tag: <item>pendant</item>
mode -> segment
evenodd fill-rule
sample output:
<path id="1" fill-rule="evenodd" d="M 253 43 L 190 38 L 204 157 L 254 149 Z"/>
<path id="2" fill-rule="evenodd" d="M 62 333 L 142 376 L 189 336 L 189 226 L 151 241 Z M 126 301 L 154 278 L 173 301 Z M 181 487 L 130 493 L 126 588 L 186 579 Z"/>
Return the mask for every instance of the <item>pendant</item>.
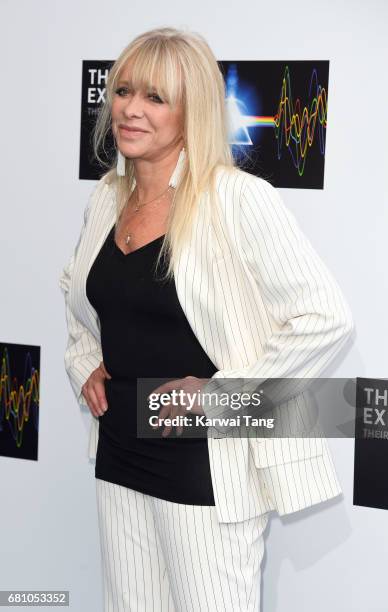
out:
<path id="1" fill-rule="evenodd" d="M 130 235 L 129 233 L 125 239 L 125 244 L 128 245 L 130 241 L 131 237 L 131 233 Z"/>

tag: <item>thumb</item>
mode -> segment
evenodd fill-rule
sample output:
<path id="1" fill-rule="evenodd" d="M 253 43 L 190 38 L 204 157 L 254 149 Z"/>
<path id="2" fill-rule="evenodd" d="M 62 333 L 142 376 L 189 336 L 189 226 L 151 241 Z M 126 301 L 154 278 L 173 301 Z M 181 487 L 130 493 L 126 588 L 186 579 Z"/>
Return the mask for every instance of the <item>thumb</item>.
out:
<path id="1" fill-rule="evenodd" d="M 105 367 L 103 362 L 100 363 L 100 368 L 103 372 L 106 378 L 110 379 L 112 378 L 110 374 L 107 371 Z"/>

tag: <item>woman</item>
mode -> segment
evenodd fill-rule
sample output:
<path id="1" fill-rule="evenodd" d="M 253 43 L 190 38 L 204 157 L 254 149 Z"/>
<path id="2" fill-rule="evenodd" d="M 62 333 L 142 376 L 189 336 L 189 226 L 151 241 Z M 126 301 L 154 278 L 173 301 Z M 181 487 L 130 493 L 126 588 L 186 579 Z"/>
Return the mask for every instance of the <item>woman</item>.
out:
<path id="1" fill-rule="evenodd" d="M 291 446 L 288 439 L 268 440 L 231 436 L 221 427 L 209 428 L 207 438 L 189 438 L 182 427 L 163 426 L 162 436 L 137 437 L 137 379 L 144 378 L 166 379 L 153 392 L 177 390 L 191 392 L 217 388 L 220 379 L 308 378 L 318 376 L 348 339 L 353 326 L 350 311 L 336 283 L 269 182 L 236 168 L 228 145 L 224 82 L 213 53 L 200 35 L 164 28 L 141 34 L 127 46 L 109 72 L 105 102 L 94 133 L 96 154 L 111 126 L 117 148 L 117 164 L 101 178 L 91 196 L 79 242 L 60 281 L 65 296 L 69 336 L 64 362 L 78 402 L 87 405 L 93 415 L 88 456 L 96 458 L 95 476 L 102 551 L 106 610 L 260 610 L 260 567 L 264 552 L 263 535 L 271 509 L 286 514 L 339 495 L 341 491 L 325 440 Z M 194 414 L 212 416 L 220 412 L 203 399 L 193 405 Z M 159 411 L 160 419 L 186 413 L 183 405 L 169 403 Z M 290 413 L 300 408 L 291 400 L 283 404 Z"/>

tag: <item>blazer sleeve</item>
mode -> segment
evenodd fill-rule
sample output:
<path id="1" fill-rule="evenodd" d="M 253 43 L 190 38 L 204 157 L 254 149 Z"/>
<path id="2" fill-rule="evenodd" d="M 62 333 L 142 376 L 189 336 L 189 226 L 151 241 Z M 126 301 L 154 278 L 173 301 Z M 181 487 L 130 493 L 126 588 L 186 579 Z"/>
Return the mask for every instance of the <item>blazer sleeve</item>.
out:
<path id="1" fill-rule="evenodd" d="M 71 257 L 67 265 L 63 270 L 59 280 L 59 285 L 65 300 L 65 306 L 68 334 L 68 338 L 64 356 L 64 362 L 66 371 L 78 402 L 83 405 L 87 406 L 87 402 L 82 394 L 82 387 L 91 374 L 99 365 L 103 358 L 100 344 L 94 336 L 76 317 L 71 306 L 69 298 L 69 292 L 72 281 L 73 269 L 79 246 L 82 240 L 85 229 L 88 219 L 89 211 L 95 195 L 99 188 L 99 183 L 91 196 L 88 205 L 85 210 L 84 217 L 84 221 L 77 244 Z"/>
<path id="2" fill-rule="evenodd" d="M 294 381 L 284 388 L 284 394 L 278 397 L 278 402 L 284 401 L 296 393 L 303 392 L 308 385 L 307 379 L 319 377 L 348 339 L 354 327 L 351 311 L 336 281 L 301 230 L 293 214 L 286 207 L 276 189 L 264 179 L 250 175 L 245 182 L 240 199 L 239 226 L 233 236 L 252 281 L 256 283 L 268 314 L 277 324 L 273 332 L 266 340 L 263 353 L 258 360 L 242 368 L 217 371 L 204 388 L 203 392 L 211 393 L 226 389 L 244 391 L 253 390 L 253 386 L 244 387 L 242 380 L 240 387 L 218 383 L 216 379 L 256 379 L 256 387 L 271 379 L 288 378 Z M 207 417 L 230 416 L 232 413 L 210 405 L 209 400 L 203 400 L 203 408 Z M 299 383 L 296 391 L 295 378 Z"/>

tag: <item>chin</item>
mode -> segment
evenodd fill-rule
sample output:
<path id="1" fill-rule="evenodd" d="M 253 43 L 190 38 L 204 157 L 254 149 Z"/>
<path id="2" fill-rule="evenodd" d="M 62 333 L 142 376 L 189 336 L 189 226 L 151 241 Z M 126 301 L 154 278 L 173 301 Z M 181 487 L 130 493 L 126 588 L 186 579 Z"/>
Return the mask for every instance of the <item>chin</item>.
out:
<path id="1" fill-rule="evenodd" d="M 123 155 L 128 158 L 131 158 L 138 157 L 147 152 L 147 147 L 141 146 L 134 144 L 129 146 L 127 142 L 124 146 L 120 146 L 120 150 Z"/>

